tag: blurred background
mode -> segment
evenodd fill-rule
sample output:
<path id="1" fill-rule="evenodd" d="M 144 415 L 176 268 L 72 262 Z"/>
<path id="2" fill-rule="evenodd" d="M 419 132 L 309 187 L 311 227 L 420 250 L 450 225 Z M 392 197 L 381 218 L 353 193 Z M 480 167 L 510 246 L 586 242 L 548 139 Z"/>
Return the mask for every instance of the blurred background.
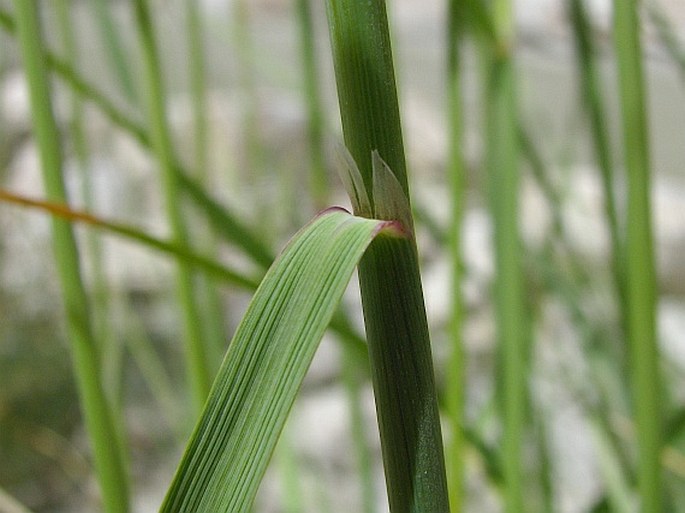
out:
<path id="1" fill-rule="evenodd" d="M 607 498 L 623 490 L 631 500 L 635 447 L 626 381 L 626 353 L 614 280 L 602 177 L 595 153 L 596 136 L 589 127 L 577 52 L 578 30 L 570 18 L 571 0 L 517 0 L 515 59 L 521 129 L 526 135 L 520 195 L 527 301 L 533 323 L 529 361 L 530 427 L 526 442 L 530 510 L 569 512 L 612 511 Z M 150 0 L 176 157 L 209 196 L 249 227 L 273 256 L 315 212 L 332 203 L 349 207 L 330 148 L 342 140 L 324 3 L 311 1 L 311 25 L 304 24 L 296 0 Z M 0 510 L 14 513 L 11 496 L 34 512 L 97 512 L 98 494 L 76 392 L 50 238 L 50 218 L 43 211 L 0 202 Z M 165 239 L 170 234 L 157 160 L 125 121 L 147 130 L 141 79 L 141 49 L 132 7 L 128 1 L 58 1 L 39 1 L 48 49 L 68 68 L 53 74 L 54 97 L 71 206 Z M 85 277 L 99 337 L 106 341 L 102 379 L 125 424 L 135 512 L 157 511 L 193 423 L 184 373 L 181 316 L 175 292 L 173 259 L 135 241 L 76 225 Z M 658 289 L 658 333 L 665 384 L 663 398 L 669 437 L 662 462 L 675 511 L 685 511 L 685 8 L 683 0 L 644 0 L 640 8 L 652 163 L 652 198 Z M 319 349 L 259 495 L 255 511 L 388 511 L 372 395 L 367 372 L 350 372 L 337 339 L 327 336 Z M 437 0 L 388 2 L 406 147 L 439 390 L 447 388 L 444 368 L 451 349 L 446 329 L 453 292 L 449 288 L 450 259 L 446 249 L 451 199 L 445 171 L 450 151 L 446 90 L 447 4 Z M 491 287 L 495 271 L 485 171 L 483 67 L 477 38 L 467 38 L 461 50 L 464 117 L 463 145 L 467 187 L 462 231 L 465 319 L 462 332 L 467 361 L 466 411 L 468 448 L 466 464 L 467 511 L 501 511 L 498 489 L 495 329 Z M 31 122 L 27 85 L 12 28 L 12 4 L 0 0 L 0 188 L 33 199 L 45 198 Z M 625 194 L 611 1 L 583 1 L 600 87 L 618 218 L 623 219 Z M 214 371 L 249 300 L 250 291 L 200 278 L 198 301 L 212 328 Z M 193 245 L 253 277 L 263 271 L 257 263 L 215 234 L 200 208 L 184 205 Z M 309 33 L 315 51 L 313 91 L 303 55 L 302 33 Z M 351 317 L 362 327 L 355 279 L 345 299 Z"/>

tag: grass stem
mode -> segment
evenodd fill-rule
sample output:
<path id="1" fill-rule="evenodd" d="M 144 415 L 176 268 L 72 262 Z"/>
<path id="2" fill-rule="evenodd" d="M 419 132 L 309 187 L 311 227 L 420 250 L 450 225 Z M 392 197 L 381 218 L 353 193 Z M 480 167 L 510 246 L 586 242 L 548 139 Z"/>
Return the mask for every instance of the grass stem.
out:
<path id="1" fill-rule="evenodd" d="M 102 366 L 101 371 L 103 384 L 112 408 L 114 420 L 123 441 L 125 430 L 123 408 L 124 345 L 118 342 L 110 320 L 111 303 L 107 278 L 105 270 L 104 257 L 100 236 L 94 231 L 88 231 L 85 236 L 86 253 L 92 272 L 92 281 L 90 293 L 90 300 L 95 336 L 100 348 Z M 84 101 L 72 90 L 69 128 L 73 144 L 73 148 L 81 182 L 81 194 L 84 204 L 89 211 L 93 211 L 96 203 L 94 196 L 92 174 L 87 137 L 84 122 Z M 60 34 L 67 62 L 76 63 L 79 58 L 73 23 L 71 2 L 63 1 L 55 4 Z M 127 462 L 127 453 L 122 443 L 122 461 Z"/>
<path id="2" fill-rule="evenodd" d="M 452 207 L 448 240 L 451 265 L 451 293 L 452 301 L 448 331 L 451 350 L 447 373 L 447 411 L 450 424 L 450 442 L 447 448 L 447 468 L 450 509 L 452 513 L 461 513 L 464 509 L 465 440 L 463 434 L 464 422 L 465 382 L 465 353 L 463 345 L 462 328 L 463 307 L 462 288 L 461 227 L 463 219 L 464 203 L 465 166 L 462 149 L 463 118 L 462 114 L 460 54 L 463 38 L 465 4 L 463 0 L 450 0 L 447 25 L 447 93 L 449 138 L 449 157 L 447 171 Z"/>
<path id="3" fill-rule="evenodd" d="M 638 467 L 638 482 L 641 499 L 641 512 L 656 513 L 663 511 L 663 489 L 660 457 L 662 449 L 661 380 L 656 332 L 656 285 L 650 198 L 650 169 L 647 124 L 645 109 L 645 91 L 638 17 L 638 2 L 634 0 L 614 1 L 614 30 L 618 69 L 623 135 L 624 160 L 628 179 L 626 247 L 625 251 L 628 313 L 627 326 L 630 355 L 634 416 L 639 450 Z"/>
<path id="4" fill-rule="evenodd" d="M 106 50 L 106 57 L 111 65 L 113 72 L 111 78 L 117 81 L 126 100 L 133 105 L 137 104 L 138 96 L 138 92 L 131 71 L 131 67 L 126 57 L 126 52 L 120 35 L 121 31 L 115 26 L 112 9 L 118 7 L 107 0 L 93 0 L 89 3 L 92 10 Z"/>
<path id="5" fill-rule="evenodd" d="M 572 0 L 569 5 L 571 21 L 573 25 L 581 92 L 588 115 L 596 159 L 601 173 L 604 201 L 604 213 L 608 227 L 611 244 L 610 247 L 613 278 L 621 317 L 621 329 L 625 329 L 626 306 L 622 239 L 619 227 L 614 184 L 613 161 L 607 123 L 606 108 L 601 94 L 600 77 L 596 62 L 595 51 L 590 24 L 583 0 Z"/>
<path id="6" fill-rule="evenodd" d="M 125 466 L 122 460 L 121 440 L 101 380 L 100 354 L 94 334 L 87 294 L 82 280 L 78 250 L 71 224 L 65 220 L 53 218 L 52 227 L 54 256 L 64 298 L 68 333 L 71 345 L 76 377 L 86 425 L 92 445 L 95 465 L 101 487 L 103 506 L 107 513 L 124 513 L 128 511 L 128 486 Z M 37 2 L 16 0 L 14 4 L 19 45 L 28 81 L 34 132 L 40 156 L 46 193 L 51 200 L 66 203 L 67 197 L 63 174 L 63 158 L 60 142 L 60 134 L 54 117 L 42 35 L 40 27 Z"/>
<path id="7" fill-rule="evenodd" d="M 523 443 L 525 430 L 527 386 L 526 375 L 526 327 L 524 305 L 524 288 L 521 264 L 521 243 L 518 224 L 519 212 L 518 208 L 520 152 L 514 64 L 513 60 L 514 38 L 513 12 L 510 0 L 496 0 L 493 5 L 492 18 L 497 37 L 488 47 L 490 61 L 487 75 L 486 98 L 486 162 L 490 184 L 491 211 L 494 223 L 494 240 L 496 272 L 494 293 L 501 378 L 498 389 L 501 394 L 502 420 L 502 448 L 505 509 L 506 513 L 520 513 L 524 511 L 524 488 Z"/>
<path id="8" fill-rule="evenodd" d="M 356 454 L 356 460 L 361 488 L 362 505 L 360 512 L 365 513 L 374 513 L 376 500 L 371 452 L 366 435 L 366 424 L 364 420 L 362 405 L 362 384 L 367 382 L 368 370 L 361 367 L 359 360 L 352 352 L 348 346 L 343 346 L 343 362 L 342 375 L 348 398 L 350 411 L 350 424 L 353 442 Z M 365 358 L 364 363 L 368 363 Z"/>
<path id="9" fill-rule="evenodd" d="M 359 266 L 360 283 L 390 509 L 393 513 L 412 512 L 444 512 L 449 510 L 441 434 L 435 390 L 431 352 L 420 278 L 416 242 L 412 239 L 378 240 L 370 246 Z M 371 206 L 377 212 L 386 209 L 387 191 L 374 186 L 374 181 L 379 179 L 378 171 L 372 162 L 372 153 L 376 151 L 392 171 L 406 203 L 409 199 L 408 185 L 390 40 L 385 4 L 384 0 L 328 0 L 327 5 L 335 71 L 345 143 L 357 165 Z"/>
<path id="10" fill-rule="evenodd" d="M 304 87 L 308 121 L 307 126 L 308 132 L 309 152 L 311 160 L 311 192 L 317 209 L 321 209 L 327 204 L 328 188 L 324 150 L 323 132 L 325 123 L 321 101 L 321 94 L 318 79 L 319 74 L 316 56 L 315 37 L 311 0 L 297 0 L 296 6 L 297 10 L 303 71 Z"/>
<path id="11" fill-rule="evenodd" d="M 165 94 L 153 27 L 148 7 L 147 0 L 136 0 L 135 5 L 137 25 L 140 36 L 143 53 L 143 65 L 145 73 L 146 96 L 151 130 L 151 142 L 160 164 L 167 213 L 175 242 L 183 246 L 188 246 L 189 238 L 181 206 L 181 191 L 178 176 L 174 169 L 176 160 L 165 106 Z M 207 397 L 212 382 L 207 353 L 201 330 L 201 318 L 195 299 L 192 270 L 187 262 L 179 261 L 176 280 L 177 292 L 183 314 L 184 334 L 187 354 L 185 358 L 195 414 L 199 412 Z"/>
<path id="12" fill-rule="evenodd" d="M 206 188 L 209 184 L 210 174 L 208 153 L 209 147 L 209 129 L 207 119 L 207 88 L 203 22 L 200 8 L 195 0 L 185 0 L 186 25 L 188 38 L 188 68 L 193 109 L 194 157 L 193 165 L 197 182 Z M 197 279 L 196 297 L 202 307 L 204 334 L 211 360 L 217 362 L 217 366 L 210 368 L 211 372 L 215 371 L 222 356 L 228 336 L 224 327 L 224 313 L 220 293 L 215 282 L 205 275 L 199 275 Z M 216 229 L 211 225 L 200 233 L 200 245 L 206 248 L 208 254 L 215 256 L 217 252 Z"/>

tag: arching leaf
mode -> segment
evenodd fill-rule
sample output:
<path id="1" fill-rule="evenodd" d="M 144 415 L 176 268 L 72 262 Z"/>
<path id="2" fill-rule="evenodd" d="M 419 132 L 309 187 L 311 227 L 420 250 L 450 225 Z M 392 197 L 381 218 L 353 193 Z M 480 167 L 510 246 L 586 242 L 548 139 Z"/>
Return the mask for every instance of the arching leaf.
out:
<path id="1" fill-rule="evenodd" d="M 356 217 L 342 209 L 334 208 L 324 212 L 294 237 L 267 273 L 251 302 L 230 346 L 201 417 L 195 429 L 161 509 L 164 513 L 223 512 L 235 513 L 249 510 L 293 401 L 325 330 L 333 315 L 357 263 L 372 240 L 381 233 L 396 237 L 404 233 L 397 223 Z"/>

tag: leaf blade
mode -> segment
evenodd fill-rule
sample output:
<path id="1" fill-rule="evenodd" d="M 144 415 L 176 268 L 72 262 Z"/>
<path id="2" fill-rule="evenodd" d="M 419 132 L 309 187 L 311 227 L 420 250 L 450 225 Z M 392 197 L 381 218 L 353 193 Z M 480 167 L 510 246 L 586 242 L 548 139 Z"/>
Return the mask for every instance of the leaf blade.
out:
<path id="1" fill-rule="evenodd" d="M 402 234 L 396 223 L 356 217 L 341 209 L 328 209 L 294 237 L 266 275 L 254 297 L 234 337 L 202 415 L 160 511 L 165 512 L 224 511 L 237 512 L 249 509 L 290 408 L 325 329 L 332 316 L 358 261 L 375 236 L 386 228 Z"/>

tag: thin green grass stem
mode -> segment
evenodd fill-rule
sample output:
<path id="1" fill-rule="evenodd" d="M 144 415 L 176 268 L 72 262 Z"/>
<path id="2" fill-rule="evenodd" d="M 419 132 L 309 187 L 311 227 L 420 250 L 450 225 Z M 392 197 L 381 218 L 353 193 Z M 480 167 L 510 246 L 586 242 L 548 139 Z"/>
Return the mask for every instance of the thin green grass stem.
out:
<path id="1" fill-rule="evenodd" d="M 68 333 L 71 345 L 77 384 L 81 400 L 86 426 L 92 446 L 96 470 L 101 488 L 103 506 L 106 513 L 124 513 L 128 511 L 128 487 L 125 467 L 122 457 L 121 441 L 102 385 L 101 376 L 100 356 L 94 334 L 87 295 L 81 276 L 79 255 L 71 224 L 65 220 L 54 218 L 52 224 L 54 256 L 64 298 Z M 43 38 L 40 28 L 36 2 L 16 0 L 14 4 L 19 45 L 29 87 L 34 133 L 38 146 L 43 172 L 45 190 L 51 200 L 66 203 L 67 199 L 63 175 L 63 160 L 59 132 L 53 114 L 48 74 L 45 65 Z"/>
<path id="2" fill-rule="evenodd" d="M 465 392 L 465 353 L 463 345 L 462 328 L 463 306 L 462 287 L 461 228 L 463 218 L 465 194 L 464 188 L 465 178 L 465 168 L 462 148 L 463 118 L 460 58 L 463 37 L 465 2 L 461 0 L 450 0 L 448 7 L 447 34 L 447 94 L 449 138 L 449 158 L 447 171 L 451 194 L 451 218 L 448 236 L 449 252 L 451 263 L 451 295 L 452 301 L 448 331 L 451 350 L 446 380 L 447 413 L 450 425 L 450 442 L 447 447 L 447 469 L 450 509 L 452 513 L 461 513 L 464 509 L 465 440 L 463 435 Z"/>
<path id="3" fill-rule="evenodd" d="M 349 401 L 350 415 L 350 423 L 352 439 L 356 454 L 358 470 L 357 474 L 361 485 L 362 513 L 375 513 L 376 498 L 371 450 L 367 441 L 364 417 L 362 407 L 362 384 L 366 383 L 368 372 L 360 364 L 359 360 L 350 350 L 349 345 L 343 345 L 343 366 L 342 371 L 343 379 Z"/>
<path id="4" fill-rule="evenodd" d="M 115 419 L 122 421 L 121 410 L 123 406 L 122 387 L 123 369 L 123 345 L 116 340 L 109 318 L 110 302 L 107 279 L 104 268 L 102 244 L 99 235 L 93 231 L 88 231 L 86 235 L 89 262 L 92 269 L 91 302 L 96 340 L 101 344 L 103 381 L 113 409 Z M 77 94 L 72 92 L 71 105 L 70 133 L 81 181 L 81 195 L 87 210 L 94 211 L 95 201 L 93 197 L 93 189 L 87 136 L 84 127 L 84 108 L 83 101 Z M 78 62 L 79 55 L 71 15 L 70 2 L 63 1 L 55 3 L 60 34 L 67 62 L 71 64 Z M 124 426 L 119 426 L 121 432 Z"/>
<path id="5" fill-rule="evenodd" d="M 207 189 L 209 177 L 208 141 L 209 129 L 207 121 L 207 88 L 203 22 L 199 6 L 195 0 L 185 0 L 186 25 L 188 40 L 188 68 L 193 109 L 194 159 L 195 176 L 199 184 Z M 224 313 L 220 294 L 215 283 L 208 276 L 200 275 L 197 279 L 197 299 L 202 305 L 204 339 L 208 341 L 208 349 L 211 353 L 210 361 L 217 362 L 217 369 L 222 356 L 228 336 L 223 323 Z M 211 226 L 201 231 L 199 244 L 206 249 L 208 254 L 215 256 L 217 252 L 216 230 Z M 214 373 L 216 367 L 209 370 Z"/>
<path id="6" fill-rule="evenodd" d="M 662 383 L 656 334 L 656 285 L 650 198 L 650 163 L 645 102 L 645 91 L 638 17 L 638 3 L 634 0 L 614 1 L 614 32 L 618 69 L 624 157 L 628 181 L 626 246 L 625 250 L 628 314 L 627 329 L 631 368 L 630 378 L 632 387 L 634 415 L 639 451 L 638 464 L 638 480 L 642 513 L 658 513 L 664 509 L 662 474 L 660 459 L 662 448 Z"/>
<path id="7" fill-rule="evenodd" d="M 324 113 L 322 106 L 321 95 L 318 79 L 319 74 L 316 56 L 315 33 L 311 4 L 311 0 L 297 0 L 296 6 L 300 36 L 300 46 L 302 59 L 305 101 L 307 109 L 307 124 L 310 159 L 311 159 L 310 186 L 311 193 L 317 209 L 322 209 L 327 203 L 329 185 L 326 172 L 326 161 L 324 151 L 323 131 L 325 126 Z"/>
<path id="8" fill-rule="evenodd" d="M 243 100 L 242 124 L 244 140 L 245 168 L 251 170 L 251 175 L 261 179 L 264 169 L 262 158 L 262 145 L 259 132 L 258 117 L 259 100 L 257 88 L 256 65 L 256 53 L 255 46 L 250 28 L 249 0 L 235 0 L 232 13 L 233 17 L 232 27 L 239 71 L 239 85 Z M 263 207 L 259 213 L 263 218 L 265 213 Z"/>
<path id="9" fill-rule="evenodd" d="M 412 512 L 448 512 L 447 486 L 429 339 L 419 271 L 416 243 L 413 237 L 406 240 L 377 240 L 369 248 L 359 265 L 359 276 L 365 320 L 390 509 L 393 513 Z M 357 165 L 372 208 L 377 212 L 386 207 L 382 199 L 374 198 L 374 179 L 372 152 L 376 151 L 393 172 L 407 204 L 409 195 L 396 89 L 385 3 L 381 0 L 328 0 L 327 6 L 336 78 L 345 143 Z"/>
<path id="10" fill-rule="evenodd" d="M 611 244 L 610 255 L 615 290 L 619 305 L 621 330 L 625 330 L 626 305 L 624 275 L 624 264 L 621 259 L 623 254 L 621 233 L 619 227 L 614 182 L 613 163 L 608 128 L 605 123 L 607 110 L 602 99 L 600 74 L 597 68 L 595 46 L 593 41 L 591 27 L 583 0 L 571 0 L 569 7 L 575 42 L 581 94 L 588 114 L 595 155 L 601 173 L 604 201 L 604 213 L 608 227 Z"/>
<path id="11" fill-rule="evenodd" d="M 302 480 L 303 474 L 301 466 L 298 460 L 297 450 L 293 445 L 290 429 L 287 423 L 279 440 L 276 450 L 276 454 L 282 486 L 282 511 L 285 513 L 301 513 L 305 511 L 304 493 Z"/>
<path id="12" fill-rule="evenodd" d="M 596 421 L 591 425 L 598 454 L 598 464 L 607 489 L 606 494 L 607 503 L 612 507 L 611 511 L 622 512 L 620 513 L 635 511 L 632 490 L 624 475 L 624 470 L 619 459 L 615 457 L 613 452 L 614 446 L 609 434 L 610 432 L 602 421 Z"/>
<path id="13" fill-rule="evenodd" d="M 660 3 L 654 2 L 645 2 L 645 7 L 650 20 L 655 26 L 659 40 L 678 70 L 684 84 L 685 82 L 685 42 L 678 38 L 678 35 L 673 23 L 668 17 Z"/>
<path id="14" fill-rule="evenodd" d="M 91 5 L 106 51 L 106 57 L 111 65 L 111 68 L 114 72 L 111 78 L 119 83 L 120 89 L 123 95 L 128 102 L 133 105 L 138 103 L 138 93 L 131 72 L 131 64 L 127 62 L 126 53 L 120 36 L 120 32 L 115 25 L 112 10 L 112 3 L 107 0 L 93 0 L 86 3 Z"/>
<path id="15" fill-rule="evenodd" d="M 95 231 L 87 231 L 85 238 L 89 261 L 92 271 L 92 283 L 90 293 L 90 301 L 95 335 L 95 339 L 100 345 L 102 367 L 101 371 L 103 384 L 111 405 L 114 419 L 123 441 L 125 431 L 123 409 L 123 378 L 124 346 L 118 341 L 110 321 L 111 304 L 107 279 L 105 272 L 101 239 Z M 93 211 L 95 204 L 89 158 L 88 140 L 84 126 L 84 108 L 83 101 L 76 93 L 71 93 L 71 107 L 70 132 L 81 181 L 81 195 L 88 211 Z M 71 15 L 70 2 L 62 1 L 55 4 L 60 34 L 67 62 L 72 63 L 78 62 L 79 55 Z M 122 444 L 122 461 L 127 462 L 127 453 Z"/>
<path id="16" fill-rule="evenodd" d="M 554 497 L 553 466 L 552 453 L 549 441 L 549 429 L 546 419 L 546 411 L 539 411 L 537 410 L 531 413 L 534 417 L 534 425 L 537 448 L 540 461 L 538 470 L 541 490 L 541 510 L 546 513 L 555 513 Z"/>
<path id="17" fill-rule="evenodd" d="M 156 238 L 129 226 L 110 222 L 97 218 L 87 213 L 66 208 L 61 204 L 29 199 L 22 196 L 18 196 L 0 188 L 0 201 L 12 203 L 23 206 L 40 209 L 54 216 L 74 222 L 80 222 L 101 228 L 108 233 L 119 235 L 168 254 L 195 266 L 207 273 L 223 280 L 232 285 L 251 290 L 256 288 L 259 280 L 244 273 L 224 266 L 216 261 L 205 257 L 191 251 L 186 247 L 174 242 L 170 242 Z"/>
<path id="18" fill-rule="evenodd" d="M 177 174 L 174 169 L 176 160 L 165 108 L 165 94 L 153 27 L 146 0 L 136 0 L 135 5 L 136 17 L 143 53 L 143 61 L 148 113 L 150 122 L 152 146 L 158 159 L 161 170 L 166 209 L 175 242 L 182 246 L 188 246 L 189 238 L 181 207 L 181 190 Z M 196 304 L 192 270 L 188 264 L 182 260 L 178 262 L 176 281 L 177 292 L 183 316 L 184 341 L 186 345 L 186 359 L 187 371 L 194 412 L 198 415 L 208 395 L 211 383 L 211 378 L 206 345 L 202 337 L 201 324 L 201 317 Z"/>
<path id="19" fill-rule="evenodd" d="M 205 184 L 208 176 L 208 136 L 207 113 L 206 80 L 206 69 L 204 51 L 202 19 L 197 1 L 185 0 L 185 11 L 188 41 L 188 68 L 193 109 L 194 157 L 195 176 L 201 184 Z"/>
<path id="20" fill-rule="evenodd" d="M 125 332 L 126 345 L 134 362 L 140 371 L 162 414 L 165 418 L 176 439 L 182 442 L 187 435 L 187 426 L 184 421 L 187 415 L 174 392 L 174 387 L 170 376 L 166 370 L 162 359 L 156 352 L 152 341 L 148 335 L 138 312 L 133 311 L 130 305 L 122 298 L 118 298 L 117 306 L 120 310 L 117 314 L 128 321 Z"/>
<path id="21" fill-rule="evenodd" d="M 514 39 L 512 6 L 509 0 L 496 0 L 493 5 L 493 23 L 497 32 L 497 40 L 488 46 L 490 59 L 487 75 L 486 101 L 486 163 L 490 185 L 489 189 L 494 228 L 494 241 L 496 272 L 494 292 L 501 379 L 499 386 L 502 414 L 502 451 L 504 482 L 504 505 L 506 513 L 520 513 L 524 511 L 524 487 L 523 442 L 525 433 L 527 386 L 526 374 L 527 326 L 525 319 L 524 288 L 521 261 L 522 244 L 520 239 L 518 221 L 519 168 L 520 152 L 518 130 L 515 70 L 513 60 Z"/>

